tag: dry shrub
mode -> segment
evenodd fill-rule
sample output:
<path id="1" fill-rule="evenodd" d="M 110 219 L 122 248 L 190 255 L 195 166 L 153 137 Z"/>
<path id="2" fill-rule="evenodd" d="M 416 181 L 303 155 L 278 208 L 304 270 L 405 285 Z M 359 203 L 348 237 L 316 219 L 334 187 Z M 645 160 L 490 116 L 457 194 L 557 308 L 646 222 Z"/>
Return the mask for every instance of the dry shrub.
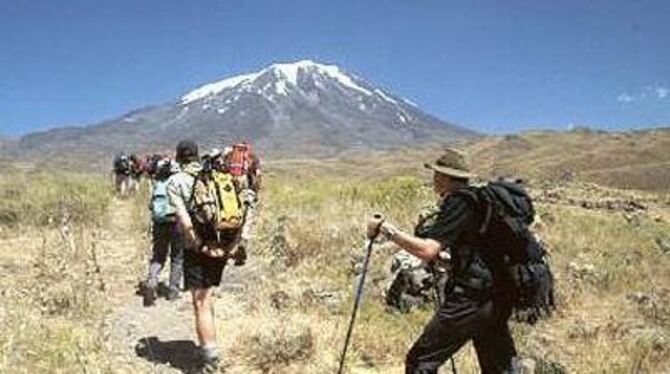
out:
<path id="1" fill-rule="evenodd" d="M 0 343 L 3 348 L 0 372 L 20 372 L 19 368 L 32 372 L 84 372 L 93 366 L 102 370 L 107 367 L 104 344 L 105 285 L 100 272 L 96 249 L 90 237 L 81 229 L 71 229 L 64 227 L 57 231 L 45 231 L 40 252 L 32 261 L 29 271 L 13 281 L 3 293 L 6 308 L 5 315 L 0 324 Z"/>
<path id="2" fill-rule="evenodd" d="M 243 337 L 239 344 L 238 349 L 243 357 L 252 365 L 264 372 L 270 372 L 278 368 L 289 365 L 298 361 L 304 361 L 309 359 L 313 356 L 315 349 L 315 340 L 310 327 L 304 324 L 292 324 L 287 324 L 271 325 L 266 329 L 258 331 L 248 336 Z"/>

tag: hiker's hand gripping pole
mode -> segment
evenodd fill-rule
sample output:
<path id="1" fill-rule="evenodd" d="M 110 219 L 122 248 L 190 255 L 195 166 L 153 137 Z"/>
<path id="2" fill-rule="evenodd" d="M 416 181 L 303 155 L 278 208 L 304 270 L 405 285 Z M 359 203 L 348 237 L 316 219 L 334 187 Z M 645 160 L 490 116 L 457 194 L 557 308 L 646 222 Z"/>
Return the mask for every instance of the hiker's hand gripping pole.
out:
<path id="1" fill-rule="evenodd" d="M 338 374 L 342 374 L 347 351 L 352 333 L 355 320 L 359 307 L 362 296 L 364 283 L 368 269 L 370 259 L 373 245 L 380 232 L 381 224 L 385 221 L 382 215 L 377 213 L 373 215 L 372 219 L 368 223 L 366 234 L 368 239 L 362 271 L 356 290 L 353 309 L 345 340 L 345 343 L 341 354 L 338 372 Z"/>

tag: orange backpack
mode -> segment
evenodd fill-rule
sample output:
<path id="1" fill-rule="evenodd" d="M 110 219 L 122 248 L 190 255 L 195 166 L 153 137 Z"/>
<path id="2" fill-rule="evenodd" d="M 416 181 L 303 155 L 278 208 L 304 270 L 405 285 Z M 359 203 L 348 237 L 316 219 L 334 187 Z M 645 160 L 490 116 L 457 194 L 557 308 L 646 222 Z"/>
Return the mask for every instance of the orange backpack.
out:
<path id="1" fill-rule="evenodd" d="M 249 171 L 252 166 L 253 160 L 253 156 L 251 144 L 245 143 L 237 143 L 232 146 L 232 151 L 229 157 L 229 171 L 231 175 L 236 176 L 240 176 L 247 175 Z"/>

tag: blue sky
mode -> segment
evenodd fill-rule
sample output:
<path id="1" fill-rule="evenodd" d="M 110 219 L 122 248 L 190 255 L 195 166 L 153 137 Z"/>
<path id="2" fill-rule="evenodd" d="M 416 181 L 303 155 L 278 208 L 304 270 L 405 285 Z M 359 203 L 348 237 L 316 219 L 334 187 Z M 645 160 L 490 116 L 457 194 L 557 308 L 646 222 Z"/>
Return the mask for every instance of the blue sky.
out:
<path id="1" fill-rule="evenodd" d="M 567 128 L 571 124 L 597 126 L 612 129 L 670 125 L 670 1 L 664 0 L 433 0 L 346 0 L 332 1 L 302 0 L 176 1 L 172 0 L 58 1 L 0 0 L 0 134 L 18 135 L 55 126 L 92 124 L 147 105 L 168 102 L 201 84 L 232 75 L 254 71 L 272 63 L 307 59 L 336 64 L 413 101 L 432 115 L 485 132 L 512 132 L 531 127 Z"/>

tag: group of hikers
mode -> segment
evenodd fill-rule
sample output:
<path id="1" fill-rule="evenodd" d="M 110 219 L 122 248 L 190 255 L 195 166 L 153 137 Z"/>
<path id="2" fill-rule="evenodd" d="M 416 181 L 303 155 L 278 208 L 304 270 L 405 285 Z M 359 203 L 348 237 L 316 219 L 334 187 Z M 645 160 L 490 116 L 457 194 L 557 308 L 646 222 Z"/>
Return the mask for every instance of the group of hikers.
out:
<path id="1" fill-rule="evenodd" d="M 545 247 L 529 227 L 534 219 L 533 204 L 521 183 L 501 180 L 481 185 L 471 184 L 475 176 L 470 170 L 464 154 L 454 149 L 447 149 L 441 158 L 424 166 L 433 172 L 433 187 L 437 197 L 434 209 L 421 215 L 413 233 L 402 231 L 381 213 L 374 214 L 363 229 L 372 245 L 380 236 L 402 248 L 404 257 L 416 263 L 411 269 L 423 268 L 427 273 L 417 281 L 407 278 L 389 289 L 386 302 L 393 303 L 398 293 L 415 292 L 401 286 L 418 282 L 418 292 L 424 292 L 426 284 L 433 288 L 435 314 L 408 352 L 405 362 L 405 373 L 424 374 L 434 373 L 466 343 L 472 339 L 482 373 L 513 373 L 519 371 L 517 353 L 508 323 L 512 315 L 532 324 L 554 309 L 553 277 L 547 263 Z M 182 279 L 186 290 L 190 291 L 194 309 L 201 372 L 217 372 L 219 367 L 212 289 L 220 284 L 223 270 L 230 259 L 237 266 L 245 263 L 255 207 L 260 187 L 260 164 L 248 143 L 221 150 L 215 149 L 201 156 L 196 142 L 185 140 L 177 143 L 174 161 L 165 157 L 157 161 L 151 204 L 153 227 L 153 256 L 150 262 L 148 279 L 141 286 L 146 306 L 152 305 L 156 298 L 158 275 L 165 262 L 170 247 L 171 268 L 167 298 L 173 300 L 179 297 Z M 396 265 L 396 274 L 408 268 Z"/>
<path id="2" fill-rule="evenodd" d="M 168 301 L 180 299 L 182 287 L 191 292 L 196 320 L 196 332 L 199 341 L 200 365 L 203 372 L 214 372 L 218 365 L 218 357 L 211 290 L 220 284 L 223 269 L 231 259 L 234 265 L 241 266 L 246 262 L 261 181 L 260 160 L 252 150 L 251 144 L 244 142 L 200 154 L 197 143 L 186 140 L 178 143 L 174 156 L 156 155 L 147 157 L 145 162 L 138 162 L 138 157 L 121 155 L 114 160 L 114 169 L 120 196 L 126 196 L 143 172 L 150 178 L 152 186 L 150 204 L 152 230 L 152 251 L 147 277 L 139 286 L 145 307 L 154 306 L 159 293 L 159 275 L 166 262 L 170 258 L 169 280 L 165 297 Z M 117 167 L 118 160 L 127 161 L 128 167 Z M 126 189 L 125 183 L 130 183 L 130 190 Z"/>
<path id="3" fill-rule="evenodd" d="M 116 192 L 119 196 L 124 197 L 128 196 L 136 192 L 139 186 L 140 181 L 143 176 L 148 176 L 152 175 L 149 168 L 151 155 L 143 158 L 135 154 L 128 154 L 124 151 L 116 156 L 113 162 L 112 172 Z"/>

